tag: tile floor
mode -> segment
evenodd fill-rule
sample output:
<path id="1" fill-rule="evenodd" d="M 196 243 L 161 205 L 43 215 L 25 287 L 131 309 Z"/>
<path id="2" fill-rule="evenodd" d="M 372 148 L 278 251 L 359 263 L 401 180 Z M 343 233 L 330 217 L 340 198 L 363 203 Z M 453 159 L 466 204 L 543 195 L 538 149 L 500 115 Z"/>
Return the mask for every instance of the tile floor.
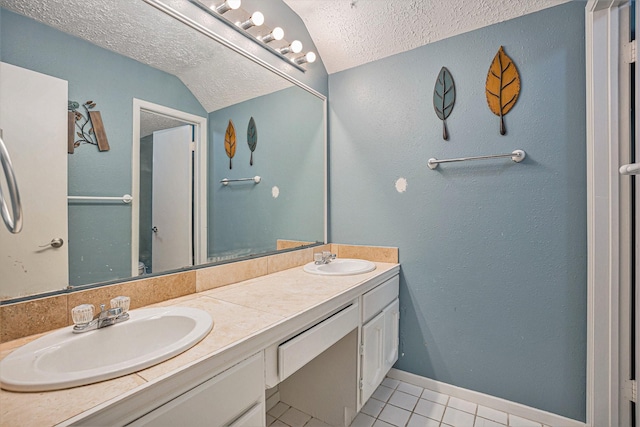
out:
<path id="1" fill-rule="evenodd" d="M 548 427 L 538 422 L 526 419 L 454 397 L 449 396 L 390 378 L 386 378 L 362 409 L 353 422 L 350 427 L 502 427 L 506 426 L 521 427 Z M 278 402 L 267 414 L 266 426 L 275 427 L 332 427 L 282 402 Z"/>

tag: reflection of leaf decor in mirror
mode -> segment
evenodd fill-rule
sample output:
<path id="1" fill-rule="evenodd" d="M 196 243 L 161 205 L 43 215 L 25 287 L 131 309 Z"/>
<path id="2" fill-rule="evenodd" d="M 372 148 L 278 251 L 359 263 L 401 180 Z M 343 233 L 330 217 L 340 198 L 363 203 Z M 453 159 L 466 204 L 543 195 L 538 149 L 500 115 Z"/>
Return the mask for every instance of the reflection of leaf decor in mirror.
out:
<path id="1" fill-rule="evenodd" d="M 68 108 L 69 112 L 73 117 L 72 121 L 75 125 L 76 131 L 74 135 L 70 129 L 69 133 L 69 153 L 73 154 L 75 148 L 79 147 L 81 143 L 96 145 L 99 151 L 109 151 L 110 148 L 102 120 L 100 112 L 93 110 L 96 106 L 95 102 L 90 100 L 85 102 L 82 106 L 85 111 L 85 115 L 78 111 L 79 103 L 75 101 L 68 101 Z M 76 136 L 80 139 L 75 140 Z"/>
<path id="2" fill-rule="evenodd" d="M 254 118 L 251 117 L 248 124 L 247 133 L 247 141 L 249 148 L 251 152 L 250 159 L 250 166 L 254 165 L 253 164 L 253 152 L 255 151 L 257 144 L 257 129 Z"/>
<path id="3" fill-rule="evenodd" d="M 454 81 L 452 75 L 446 67 L 442 67 L 435 84 L 433 98 L 433 103 L 435 111 L 438 117 L 443 123 L 443 139 L 448 141 L 449 137 L 446 122 L 454 107 L 456 94 Z"/>
<path id="4" fill-rule="evenodd" d="M 520 77 L 514 62 L 504 51 L 502 45 L 494 58 L 489 69 L 486 82 L 486 96 L 489 108 L 496 115 L 500 117 L 500 135 L 506 135 L 506 128 L 504 122 L 504 116 L 512 109 L 516 102 L 520 91 Z"/>
<path id="5" fill-rule="evenodd" d="M 232 120 L 229 120 L 227 128 L 225 134 L 224 145 L 226 154 L 229 158 L 229 169 L 232 169 L 232 158 L 234 157 L 236 149 L 236 138 L 235 129 Z"/>

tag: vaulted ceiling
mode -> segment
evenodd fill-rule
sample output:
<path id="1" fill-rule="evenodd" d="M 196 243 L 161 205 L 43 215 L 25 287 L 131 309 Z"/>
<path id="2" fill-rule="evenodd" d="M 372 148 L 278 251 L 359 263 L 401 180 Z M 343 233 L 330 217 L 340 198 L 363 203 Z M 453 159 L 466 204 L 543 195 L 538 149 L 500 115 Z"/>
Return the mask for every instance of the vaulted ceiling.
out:
<path id="1" fill-rule="evenodd" d="M 283 0 L 303 19 L 329 74 L 337 72 L 370 62 L 456 35 L 564 3 L 570 0 Z"/>

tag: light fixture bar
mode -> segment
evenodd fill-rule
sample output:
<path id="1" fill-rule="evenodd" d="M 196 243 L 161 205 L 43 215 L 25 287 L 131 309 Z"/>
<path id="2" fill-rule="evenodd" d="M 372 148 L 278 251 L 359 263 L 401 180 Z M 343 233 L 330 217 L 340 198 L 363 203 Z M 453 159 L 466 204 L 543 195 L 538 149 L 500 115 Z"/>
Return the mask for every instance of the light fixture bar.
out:
<path id="1" fill-rule="evenodd" d="M 214 17 L 228 26 L 254 42 L 256 42 L 256 37 L 247 31 L 241 28 L 233 22 L 226 18 L 221 14 L 217 12 L 209 6 L 205 4 L 200 0 L 188 0 L 192 3 L 197 6 L 210 15 Z M 280 58 L 287 63 L 302 72 L 306 72 L 306 69 L 299 64 L 296 63 L 279 51 L 267 44 L 267 42 L 259 42 L 258 45 Z M 300 51 L 303 49 L 300 43 Z"/>

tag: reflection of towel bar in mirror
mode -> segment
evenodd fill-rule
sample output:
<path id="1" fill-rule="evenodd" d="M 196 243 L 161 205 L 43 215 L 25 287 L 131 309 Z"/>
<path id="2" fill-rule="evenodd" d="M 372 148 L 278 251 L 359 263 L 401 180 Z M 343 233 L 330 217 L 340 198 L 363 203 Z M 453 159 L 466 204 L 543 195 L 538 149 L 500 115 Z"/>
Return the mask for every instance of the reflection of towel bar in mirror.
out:
<path id="1" fill-rule="evenodd" d="M 231 182 L 232 182 L 252 181 L 256 184 L 260 183 L 261 179 L 261 177 L 260 176 L 256 176 L 251 178 L 231 179 L 225 178 L 220 181 L 224 186 L 226 186 Z"/>
<path id="2" fill-rule="evenodd" d="M 133 198 L 130 194 L 125 194 L 120 197 L 111 197 L 89 196 L 68 196 L 68 200 L 76 200 L 97 201 L 120 201 L 126 204 L 133 202 Z"/>
<path id="3" fill-rule="evenodd" d="M 525 159 L 526 153 L 522 150 L 516 150 L 511 153 L 505 154 L 491 155 L 468 157 L 457 158 L 451 159 L 447 159 L 439 160 L 435 158 L 430 158 L 428 161 L 428 167 L 433 170 L 437 168 L 439 163 L 445 163 L 466 161 L 473 160 L 480 160 L 500 158 L 511 158 L 514 162 L 518 163 Z"/>

